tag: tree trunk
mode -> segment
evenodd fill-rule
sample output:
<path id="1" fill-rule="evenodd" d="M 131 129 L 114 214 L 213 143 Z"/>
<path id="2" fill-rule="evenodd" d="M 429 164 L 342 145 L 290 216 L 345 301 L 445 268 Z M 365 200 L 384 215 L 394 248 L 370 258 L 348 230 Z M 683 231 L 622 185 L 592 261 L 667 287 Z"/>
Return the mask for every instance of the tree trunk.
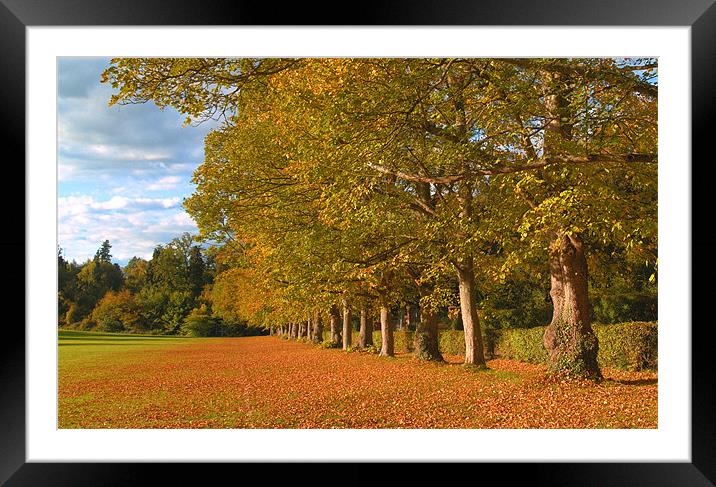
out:
<path id="1" fill-rule="evenodd" d="M 569 79 L 562 74 L 553 72 L 547 74 L 545 80 L 549 89 L 544 98 L 545 107 L 547 111 L 547 124 L 545 128 L 545 138 L 544 147 L 547 155 L 554 155 L 559 153 L 562 143 L 571 139 L 573 126 L 570 122 L 571 116 L 569 104 L 566 98 L 568 92 L 563 88 L 569 84 Z"/>
<path id="2" fill-rule="evenodd" d="M 372 321 L 367 309 L 365 307 L 360 310 L 360 324 L 359 347 L 363 349 L 373 345 L 373 330 Z"/>
<path id="3" fill-rule="evenodd" d="M 411 317 L 412 306 L 408 303 L 405 307 L 405 327 L 406 331 L 409 331 L 412 324 L 412 315 Z"/>
<path id="4" fill-rule="evenodd" d="M 475 295 L 475 281 L 472 257 L 466 258 L 463 263 L 457 265 L 459 284 L 459 294 L 465 342 L 465 364 L 484 366 L 486 365 L 484 354 L 481 330 L 477 314 L 477 309 Z"/>
<path id="5" fill-rule="evenodd" d="M 321 317 L 320 312 L 316 311 L 314 315 L 313 324 L 313 333 L 312 339 L 313 343 L 323 343 L 323 326 Z"/>
<path id="6" fill-rule="evenodd" d="M 482 366 L 486 365 L 484 354 L 482 336 L 477 311 L 473 256 L 463 256 L 462 261 L 454 262 L 458 274 L 460 303 L 465 343 L 465 364 Z M 458 199 L 460 206 L 460 219 L 464 222 L 468 223 L 473 221 L 473 185 L 468 181 L 462 181 L 458 190 Z M 458 234 L 463 239 L 468 235 Z"/>
<path id="7" fill-rule="evenodd" d="M 342 333 L 343 339 L 343 350 L 347 350 L 351 347 L 352 343 L 351 311 L 346 300 L 344 298 L 343 303 L 343 329 Z"/>
<path id="8" fill-rule="evenodd" d="M 597 379 L 602 377 L 597 363 L 598 341 L 591 327 L 589 315 L 588 277 L 586 260 L 582 241 L 580 235 L 568 235 L 559 228 L 548 249 L 551 285 L 550 294 L 553 304 L 553 312 L 552 321 L 545 331 L 543 341 L 548 354 L 548 367 L 550 371 Z M 569 84 L 560 73 L 547 73 L 545 79 L 548 91 L 545 95 L 545 106 L 548 122 L 545 132 L 544 148 L 545 154 L 556 155 L 568 149 L 566 145 L 572 137 L 571 113 L 567 98 L 569 91 L 564 88 Z"/>
<path id="9" fill-rule="evenodd" d="M 336 305 L 332 305 L 330 311 L 330 341 L 332 347 L 337 347 L 341 346 L 342 339 L 340 330 L 341 328 L 341 318 L 339 309 Z"/>
<path id="10" fill-rule="evenodd" d="M 602 378 L 597 361 L 598 342 L 590 324 L 590 304 L 588 294 L 588 283 L 587 264 L 582 241 L 579 235 L 570 235 L 560 232 L 550 244 L 549 255 L 551 282 L 550 294 L 553 304 L 553 316 L 550 324 L 545 331 L 543 341 L 548 354 L 548 367 L 549 371 L 597 379 Z"/>
<path id="11" fill-rule="evenodd" d="M 393 330 L 391 325 L 389 308 L 385 305 L 382 305 L 380 309 L 381 335 L 382 346 L 381 347 L 380 356 L 394 357 L 394 341 Z"/>
<path id="12" fill-rule="evenodd" d="M 415 357 L 421 360 L 444 361 L 439 349 L 439 345 L 438 324 L 437 317 L 432 313 L 424 309 L 421 313 L 422 320 L 417 322 L 414 340 Z"/>

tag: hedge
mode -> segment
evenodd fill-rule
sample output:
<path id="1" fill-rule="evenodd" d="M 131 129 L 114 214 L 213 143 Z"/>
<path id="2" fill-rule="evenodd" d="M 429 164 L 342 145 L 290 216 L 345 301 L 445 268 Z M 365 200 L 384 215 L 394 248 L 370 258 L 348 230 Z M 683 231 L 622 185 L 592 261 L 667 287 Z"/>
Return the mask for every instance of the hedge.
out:
<path id="1" fill-rule="evenodd" d="M 633 370 L 652 369 L 656 370 L 658 366 L 658 326 L 656 322 L 629 322 L 607 325 L 595 325 L 594 327 L 599 343 L 598 362 L 613 367 Z"/>
<path id="2" fill-rule="evenodd" d="M 452 355 L 463 355 L 465 350 L 464 332 L 460 330 L 439 330 L 439 348 L 441 353 Z M 413 352 L 414 338 L 414 331 L 394 331 L 394 350 L 397 352 Z M 381 345 L 381 331 L 374 331 L 373 336 L 373 341 L 376 348 L 380 349 Z"/>
<path id="3" fill-rule="evenodd" d="M 546 327 L 533 327 L 535 328 L 513 329 L 500 330 L 495 346 L 497 355 L 503 358 L 507 358 L 532 363 L 547 363 L 547 353 L 543 345 L 543 335 Z"/>
<path id="4" fill-rule="evenodd" d="M 654 322 L 628 322 L 624 323 L 603 325 L 595 324 L 593 327 L 599 342 L 598 362 L 601 367 L 607 367 L 630 370 L 658 369 L 658 324 Z M 483 331 L 485 342 L 485 353 L 488 358 L 500 357 L 533 363 L 546 363 L 547 355 L 542 342 L 545 327 L 533 327 L 535 328 L 495 330 L 489 329 Z M 451 355 L 464 355 L 464 336 L 461 330 L 440 330 L 439 345 L 441 353 Z M 394 348 L 396 352 L 413 352 L 413 331 L 394 331 Z M 374 331 L 373 338 L 375 347 L 379 349 L 381 342 L 381 331 Z"/>

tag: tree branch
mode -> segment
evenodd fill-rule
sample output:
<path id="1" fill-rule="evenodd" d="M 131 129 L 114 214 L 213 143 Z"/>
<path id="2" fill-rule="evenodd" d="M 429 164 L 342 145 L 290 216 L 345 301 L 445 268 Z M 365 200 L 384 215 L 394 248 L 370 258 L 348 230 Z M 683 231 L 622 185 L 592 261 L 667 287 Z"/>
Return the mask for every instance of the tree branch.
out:
<path id="1" fill-rule="evenodd" d="M 585 76 L 592 76 L 593 74 L 587 65 L 572 63 L 568 65 L 556 62 L 549 62 L 536 64 L 533 59 L 527 58 L 502 58 L 500 61 L 519 67 L 526 69 L 534 68 L 569 75 L 574 73 Z M 628 81 L 632 86 L 633 91 L 658 99 L 658 86 L 636 79 L 627 77 L 624 73 L 616 72 L 601 72 L 608 79 L 613 82 L 621 82 Z M 645 69 L 642 67 L 638 67 L 634 69 Z"/>
<path id="2" fill-rule="evenodd" d="M 599 162 L 614 163 L 657 163 L 657 156 L 652 154 L 591 154 L 584 156 L 575 156 L 567 155 L 546 157 L 540 160 L 520 165 L 472 170 L 459 174 L 436 177 L 424 176 L 391 169 L 385 166 L 373 163 L 367 163 L 368 167 L 383 174 L 391 175 L 404 180 L 435 184 L 451 184 L 465 179 L 503 174 L 509 174 L 541 168 L 555 164 L 579 164 Z"/>

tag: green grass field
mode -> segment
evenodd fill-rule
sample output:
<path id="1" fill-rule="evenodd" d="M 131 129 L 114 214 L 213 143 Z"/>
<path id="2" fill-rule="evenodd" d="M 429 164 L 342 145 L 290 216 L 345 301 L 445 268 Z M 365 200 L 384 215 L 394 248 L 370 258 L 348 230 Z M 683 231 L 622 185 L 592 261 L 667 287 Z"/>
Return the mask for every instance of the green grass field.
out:
<path id="1" fill-rule="evenodd" d="M 419 362 L 405 353 L 389 359 L 364 352 L 345 352 L 269 336 L 237 338 L 194 338 L 59 331 L 59 364 L 58 423 L 60 428 L 655 428 L 657 424 L 657 372 L 604 371 L 608 380 L 598 384 L 588 382 L 558 383 L 547 381 L 544 366 L 505 360 L 489 361 L 490 370 L 478 371 L 463 366 L 460 356 L 447 356 L 444 364 Z"/>
<path id="2" fill-rule="evenodd" d="M 148 346 L 162 346 L 168 344 L 184 343 L 198 340 L 196 339 L 176 336 L 148 335 L 94 332 L 67 330 L 60 330 L 58 333 L 58 344 L 60 348 L 71 346 L 78 346 L 84 348 L 78 350 L 79 353 L 84 353 L 90 350 L 99 350 L 100 347 L 107 346 L 118 346 L 115 351 L 127 350 L 121 347 L 130 347 L 139 345 Z M 73 354 L 69 354 L 65 357 L 70 358 Z"/>

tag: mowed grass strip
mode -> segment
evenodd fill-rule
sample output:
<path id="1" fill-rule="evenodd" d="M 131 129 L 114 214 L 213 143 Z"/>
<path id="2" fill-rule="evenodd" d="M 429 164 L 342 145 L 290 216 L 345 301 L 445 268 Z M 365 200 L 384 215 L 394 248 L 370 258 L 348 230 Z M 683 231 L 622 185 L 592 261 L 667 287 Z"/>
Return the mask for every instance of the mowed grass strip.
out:
<path id="1" fill-rule="evenodd" d="M 389 359 L 366 353 L 324 349 L 275 337 L 220 338 L 195 338 L 140 336 L 78 332 L 59 332 L 59 428 L 657 428 L 657 372 L 604 371 L 607 380 L 601 383 L 556 381 L 547 377 L 543 366 L 505 360 L 489 361 L 490 370 L 482 371 L 464 367 L 459 356 L 448 356 L 445 364 L 423 363 L 403 354 Z"/>

